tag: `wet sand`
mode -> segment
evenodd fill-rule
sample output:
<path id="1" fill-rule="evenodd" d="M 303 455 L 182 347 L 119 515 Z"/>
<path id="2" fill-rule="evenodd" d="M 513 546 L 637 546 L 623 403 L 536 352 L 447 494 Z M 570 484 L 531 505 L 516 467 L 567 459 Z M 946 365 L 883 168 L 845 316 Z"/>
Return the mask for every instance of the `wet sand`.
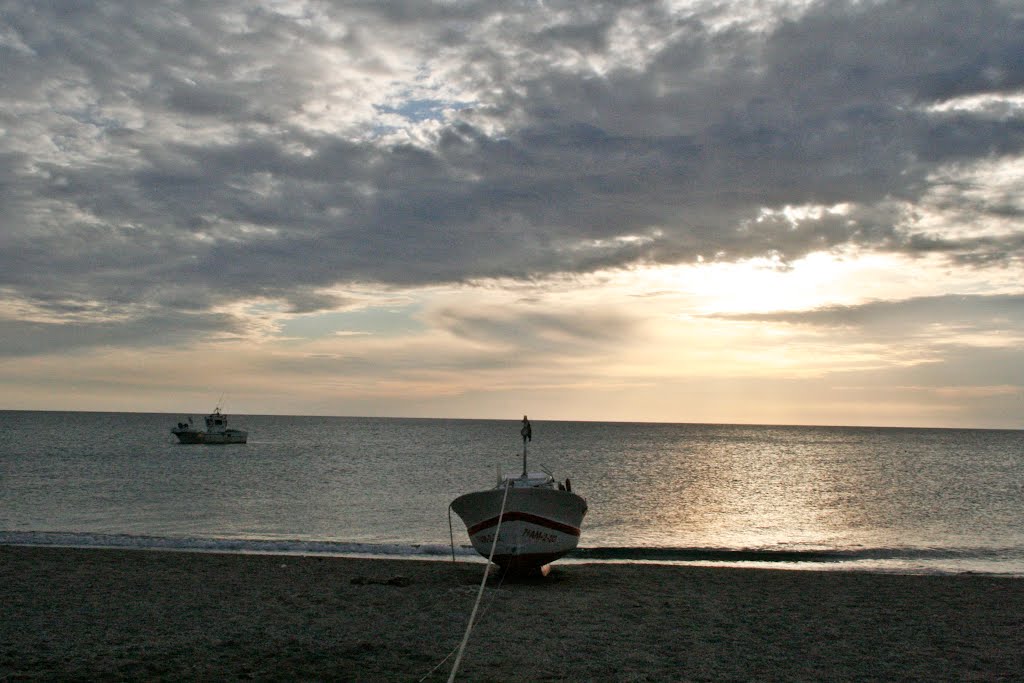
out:
<path id="1" fill-rule="evenodd" d="M 555 564 L 548 578 L 490 583 L 457 678 L 469 681 L 872 680 L 1024 680 L 1024 579 L 977 576 L 926 576 L 639 565 Z M 419 681 L 459 646 L 484 567 L 476 563 L 0 546 L 0 680 L 46 679 L 113 680 L 288 680 Z M 447 681 L 454 655 L 425 680 Z"/>

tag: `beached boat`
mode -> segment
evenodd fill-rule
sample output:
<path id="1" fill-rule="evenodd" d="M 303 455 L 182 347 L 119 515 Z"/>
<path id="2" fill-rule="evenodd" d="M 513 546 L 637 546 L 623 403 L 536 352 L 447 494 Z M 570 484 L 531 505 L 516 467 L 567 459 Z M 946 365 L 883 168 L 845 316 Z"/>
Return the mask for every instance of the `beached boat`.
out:
<path id="1" fill-rule="evenodd" d="M 491 489 L 469 493 L 458 497 L 449 505 L 464 522 L 474 549 L 486 558 L 490 556 L 493 543 L 493 561 L 505 571 L 520 573 L 543 571 L 545 566 L 576 548 L 580 538 L 582 521 L 588 507 L 584 498 L 572 492 L 570 481 L 557 482 L 550 472 L 527 472 L 527 443 L 532 440 L 532 428 L 524 415 L 522 428 L 523 444 L 523 470 L 520 477 L 499 473 L 497 485 Z"/>
<path id="2" fill-rule="evenodd" d="M 187 423 L 180 422 L 170 431 L 184 444 L 245 444 L 247 440 L 247 431 L 227 428 L 228 418 L 220 410 L 219 405 L 213 413 L 205 417 L 205 431 L 194 428 L 190 416 Z"/>

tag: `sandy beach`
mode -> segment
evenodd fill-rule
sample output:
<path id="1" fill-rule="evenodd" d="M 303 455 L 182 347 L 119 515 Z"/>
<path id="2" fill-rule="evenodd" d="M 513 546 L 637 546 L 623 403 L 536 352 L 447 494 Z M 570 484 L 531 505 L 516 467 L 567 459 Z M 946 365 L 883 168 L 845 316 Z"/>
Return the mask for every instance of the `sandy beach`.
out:
<path id="1" fill-rule="evenodd" d="M 921 576 L 639 565 L 556 564 L 548 578 L 489 583 L 457 680 L 488 681 L 841 680 L 1019 680 L 1024 678 L 1024 579 L 977 576 Z M 0 679 L 213 680 L 217 679 L 399 681 L 447 680 L 454 656 L 435 669 L 460 643 L 484 568 L 478 563 L 2 546 L 0 550 Z"/>

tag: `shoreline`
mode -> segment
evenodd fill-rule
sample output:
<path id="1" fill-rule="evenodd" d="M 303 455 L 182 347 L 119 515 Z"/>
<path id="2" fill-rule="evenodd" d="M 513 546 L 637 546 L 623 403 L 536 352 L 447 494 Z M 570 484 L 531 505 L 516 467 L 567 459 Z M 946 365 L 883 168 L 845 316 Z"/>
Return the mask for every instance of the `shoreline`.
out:
<path id="1" fill-rule="evenodd" d="M 611 566 L 625 566 L 715 569 L 735 569 L 747 571 L 768 571 L 872 574 L 902 576 L 932 576 L 949 577 L 966 576 L 1024 580 L 1024 573 L 1016 571 L 989 571 L 970 569 L 939 569 L 916 567 L 883 567 L 868 565 L 853 567 L 848 563 L 828 561 L 821 562 L 777 560 L 766 561 L 748 560 L 687 560 L 580 558 L 568 556 L 557 560 L 556 567 L 568 567 L 584 565 Z M 363 552 L 245 549 L 233 549 L 194 547 L 70 544 L 48 544 L 7 542 L 0 539 L 0 547 L 137 552 L 160 552 L 188 554 L 254 556 L 396 562 L 453 563 L 451 555 L 433 554 L 395 554 Z M 479 567 L 482 572 L 486 560 L 469 546 L 465 546 L 453 562 Z"/>
<path id="2" fill-rule="evenodd" d="M 555 563 L 547 579 L 490 580 L 456 680 L 624 680 L 986 680 L 1019 678 L 1024 670 L 1024 582 L 1018 578 L 971 574 L 937 575 L 604 563 Z M 204 552 L 170 550 L 36 547 L 0 545 L 0 600 L 6 614 L 0 622 L 0 678 L 156 680 L 209 679 L 420 680 L 459 645 L 484 571 L 481 562 Z M 425 680 L 447 680 L 451 659 Z"/>
<path id="3" fill-rule="evenodd" d="M 921 575 L 969 575 L 1024 578 L 1024 557 L 1018 553 L 992 557 L 956 555 L 952 549 L 945 553 L 931 549 L 842 549 L 778 550 L 664 547 L 584 547 L 576 549 L 558 561 L 559 565 L 582 564 L 627 564 L 750 569 L 775 569 L 791 571 L 866 572 L 871 573 Z M 206 537 L 170 537 L 80 532 L 0 531 L 0 546 L 121 550 L 161 550 L 181 552 L 327 557 L 405 561 L 451 561 L 449 545 L 440 543 L 387 543 L 347 542 L 292 539 L 258 539 Z M 471 545 L 458 545 L 455 550 L 458 562 L 483 562 Z"/>

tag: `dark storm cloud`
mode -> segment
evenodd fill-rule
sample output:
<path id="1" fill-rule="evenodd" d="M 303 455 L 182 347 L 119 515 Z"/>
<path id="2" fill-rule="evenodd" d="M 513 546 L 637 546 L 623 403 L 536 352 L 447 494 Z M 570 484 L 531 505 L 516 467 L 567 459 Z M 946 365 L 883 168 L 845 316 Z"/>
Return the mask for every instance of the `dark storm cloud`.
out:
<path id="1" fill-rule="evenodd" d="M 341 303 L 316 289 L 353 281 L 405 286 L 496 277 L 526 278 L 638 264 L 777 255 L 786 258 L 848 244 L 916 253 L 937 252 L 973 266 L 1023 257 L 1022 229 L 1004 239 L 921 234 L 906 228 L 906 209 L 929 193 L 936 168 L 1018 156 L 1024 145 L 1024 119 L 929 108 L 949 98 L 1010 92 L 1024 87 L 1024 18 L 1014 2 L 913 2 L 822 2 L 776 14 L 786 19 L 736 19 L 711 2 L 677 14 L 653 3 L 525 3 L 520 5 L 396 3 L 301 5 L 291 14 L 247 3 L 210 5 L 168 2 L 115 5 L 21 2 L 0 3 L 0 126 L 0 291 L 42 311 L 59 312 L 58 306 L 145 307 L 147 321 L 175 322 L 204 335 L 207 327 L 176 316 L 238 299 L 273 297 L 299 313 L 331 308 Z M 399 101 L 364 102 L 360 83 L 398 79 L 397 50 L 475 101 L 437 130 L 406 144 L 373 133 L 397 128 L 353 115 L 332 127 L 304 123 L 312 110 L 369 110 L 395 117 L 418 110 Z M 792 222 L 760 211 L 804 204 L 850 205 L 846 212 Z M 1017 206 L 994 200 L 977 203 L 978 215 L 1014 216 Z M 440 102 L 441 94 L 410 100 Z"/>

